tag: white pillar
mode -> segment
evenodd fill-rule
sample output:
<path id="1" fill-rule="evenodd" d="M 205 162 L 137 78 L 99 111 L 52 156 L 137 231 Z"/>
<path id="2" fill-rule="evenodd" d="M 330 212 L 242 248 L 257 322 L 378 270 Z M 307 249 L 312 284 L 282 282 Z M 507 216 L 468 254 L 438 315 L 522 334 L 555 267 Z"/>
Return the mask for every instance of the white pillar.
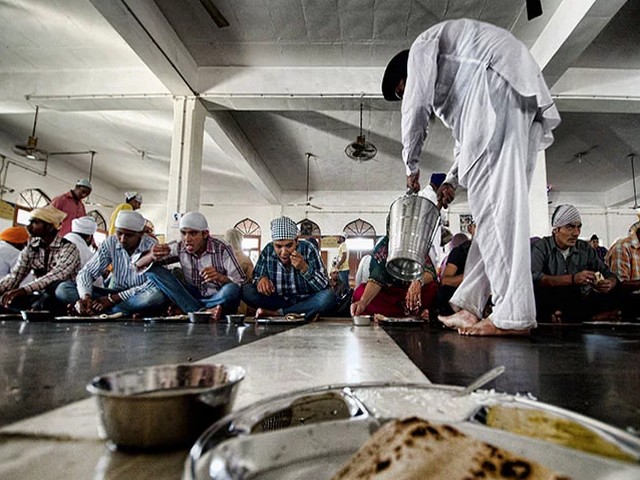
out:
<path id="1" fill-rule="evenodd" d="M 533 175 L 529 195 L 530 217 L 530 236 L 537 236 L 542 237 L 550 234 L 550 225 L 548 204 L 547 185 L 546 160 L 545 151 L 543 150 L 538 152 L 535 169 Z"/>
<path id="2" fill-rule="evenodd" d="M 182 214 L 199 208 L 201 184 L 200 177 L 202 166 L 204 131 L 204 126 L 206 111 L 199 100 L 193 97 L 177 97 L 174 101 L 174 124 L 172 140 L 169 184 L 167 200 L 167 211 L 166 236 L 168 240 L 178 238 L 178 226 L 177 222 Z"/>

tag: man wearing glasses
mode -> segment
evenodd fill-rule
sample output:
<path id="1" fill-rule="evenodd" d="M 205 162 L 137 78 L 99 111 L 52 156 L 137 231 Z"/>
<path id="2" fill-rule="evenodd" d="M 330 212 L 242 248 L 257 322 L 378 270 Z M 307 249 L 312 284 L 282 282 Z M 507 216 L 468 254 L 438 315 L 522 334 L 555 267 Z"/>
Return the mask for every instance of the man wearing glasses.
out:
<path id="1" fill-rule="evenodd" d="M 525 334 L 536 325 L 535 304 L 529 269 L 529 190 L 538 152 L 548 147 L 553 141 L 552 130 L 559 124 L 560 118 L 538 66 L 526 47 L 508 31 L 489 24 L 467 19 L 441 22 L 420 35 L 408 50 L 398 53 L 387 66 L 382 83 L 382 91 L 386 101 L 402 100 L 402 156 L 406 166 L 407 186 L 415 192 L 420 189 L 418 165 L 430 118 L 433 113 L 451 130 L 455 143 L 453 164 L 438 192 L 438 199 L 445 208 L 453 201 L 456 187 L 467 188 L 470 210 L 478 225 L 478 233 L 468 254 L 464 280 L 450 301 L 456 314 L 438 318 L 447 326 L 458 329 L 459 333 L 473 335 Z M 483 308 L 491 294 L 495 306 L 490 317 L 483 318 Z"/>
<path id="2" fill-rule="evenodd" d="M 596 319 L 616 319 L 620 314 L 615 310 L 616 300 L 612 292 L 618 282 L 616 277 L 602 261 L 588 242 L 579 239 L 582 223 L 579 211 L 572 205 L 565 204 L 557 207 L 552 216 L 552 235 L 542 238 L 531 247 L 531 267 L 535 290 L 536 305 L 539 320 L 560 323 L 589 321 L 597 313 Z"/>

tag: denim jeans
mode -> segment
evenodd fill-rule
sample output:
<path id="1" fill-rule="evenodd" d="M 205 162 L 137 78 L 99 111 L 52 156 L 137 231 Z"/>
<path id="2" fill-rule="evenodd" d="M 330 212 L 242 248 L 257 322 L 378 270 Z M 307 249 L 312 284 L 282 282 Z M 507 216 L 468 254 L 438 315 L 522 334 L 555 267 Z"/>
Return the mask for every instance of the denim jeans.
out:
<path id="1" fill-rule="evenodd" d="M 255 285 L 251 284 L 245 284 L 242 290 L 242 298 L 250 307 L 277 311 L 282 314 L 295 313 L 305 313 L 306 319 L 313 319 L 316 315 L 335 308 L 336 304 L 336 299 L 335 295 L 331 289 L 327 288 L 305 297 L 297 299 L 292 299 L 288 300 L 283 297 L 276 294 L 268 296 L 259 293 Z"/>
<path id="2" fill-rule="evenodd" d="M 339 276 L 340 280 L 346 285 L 349 286 L 349 275 L 350 271 L 348 270 L 341 270 L 343 271 L 339 271 Z"/>
<path id="3" fill-rule="evenodd" d="M 150 309 L 160 309 L 167 300 L 167 297 L 156 287 L 147 280 L 144 289 L 132 297 L 124 301 L 119 303 L 103 313 L 111 314 L 116 313 L 131 314 Z M 61 283 L 56 289 L 55 294 L 57 300 L 65 304 L 75 304 L 79 299 L 76 283 L 69 280 Z M 106 296 L 109 294 L 115 294 L 123 290 L 119 290 L 97 287 L 94 286 L 92 290 L 92 298 L 97 298 Z"/>
<path id="4" fill-rule="evenodd" d="M 214 295 L 207 297 L 202 297 L 198 289 L 192 285 L 184 284 L 174 275 L 168 270 L 160 266 L 153 266 L 146 273 L 148 279 L 161 291 L 168 297 L 184 312 L 191 312 L 222 305 L 222 314 L 229 314 L 236 313 L 240 302 L 241 292 L 241 287 L 234 283 L 228 283 L 222 286 Z"/>

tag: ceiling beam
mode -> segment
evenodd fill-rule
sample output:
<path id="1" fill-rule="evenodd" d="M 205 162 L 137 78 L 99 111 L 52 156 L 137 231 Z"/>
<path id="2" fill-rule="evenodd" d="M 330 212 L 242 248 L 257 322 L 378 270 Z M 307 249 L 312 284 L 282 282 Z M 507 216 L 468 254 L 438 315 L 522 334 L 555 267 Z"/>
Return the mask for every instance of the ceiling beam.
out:
<path id="1" fill-rule="evenodd" d="M 626 0 L 562 0 L 531 48 L 531 52 L 541 68 L 548 85 L 553 86 L 596 37 L 618 11 L 626 2 Z"/>
<path id="2" fill-rule="evenodd" d="M 155 3 L 151 0 L 90 0 L 95 7 L 172 94 L 180 96 L 195 95 L 198 73 L 197 64 Z"/>
<path id="3" fill-rule="evenodd" d="M 230 112 L 215 111 L 209 113 L 209 118 L 205 123 L 205 131 L 228 157 L 232 159 L 239 170 L 252 185 L 264 198 L 270 204 L 281 204 L 282 189 L 250 141 L 238 125 Z"/>

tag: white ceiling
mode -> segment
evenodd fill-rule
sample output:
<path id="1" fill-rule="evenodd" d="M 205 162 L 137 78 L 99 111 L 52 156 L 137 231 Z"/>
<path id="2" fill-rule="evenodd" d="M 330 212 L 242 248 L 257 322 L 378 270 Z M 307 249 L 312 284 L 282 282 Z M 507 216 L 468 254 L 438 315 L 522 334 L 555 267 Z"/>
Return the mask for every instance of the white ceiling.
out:
<path id="1" fill-rule="evenodd" d="M 197 0 L 0 0 L 0 153 L 13 158 L 11 144 L 24 143 L 31 130 L 35 104 L 40 106 L 37 130 L 40 146 L 50 151 L 97 151 L 93 175 L 116 190 L 167 191 L 173 127 L 173 96 L 199 94 L 210 113 L 205 130 L 201 201 L 222 203 L 243 191 L 241 202 L 253 204 L 284 203 L 289 193 L 305 190 L 305 152 L 312 152 L 311 190 L 376 192 L 401 189 L 405 179 L 400 153 L 400 105 L 381 101 L 379 89 L 381 74 L 389 58 L 428 27 L 446 18 L 475 17 L 510 30 L 527 44 L 543 67 L 564 119 L 547 154 L 548 182 L 556 193 L 593 192 L 604 207 L 631 203 L 632 189 L 628 154 L 640 149 L 640 0 L 543 0 L 544 16 L 528 22 L 523 1 L 509 0 L 212 0 L 231 25 L 220 30 Z M 423 157 L 424 170 L 446 171 L 451 163 L 452 145 L 449 132 L 438 122 L 431 129 Z M 246 139 L 261 166 L 250 179 L 236 157 L 218 145 L 212 132 L 218 127 Z M 347 159 L 343 150 L 358 134 L 360 98 L 364 97 L 363 132 L 379 149 L 375 161 L 360 164 Z M 68 163 L 88 173 L 87 158 L 75 156 L 55 156 L 51 161 Z M 263 194 L 267 175 L 280 187 L 270 199 Z M 575 154 L 587 151 L 581 162 Z"/>

